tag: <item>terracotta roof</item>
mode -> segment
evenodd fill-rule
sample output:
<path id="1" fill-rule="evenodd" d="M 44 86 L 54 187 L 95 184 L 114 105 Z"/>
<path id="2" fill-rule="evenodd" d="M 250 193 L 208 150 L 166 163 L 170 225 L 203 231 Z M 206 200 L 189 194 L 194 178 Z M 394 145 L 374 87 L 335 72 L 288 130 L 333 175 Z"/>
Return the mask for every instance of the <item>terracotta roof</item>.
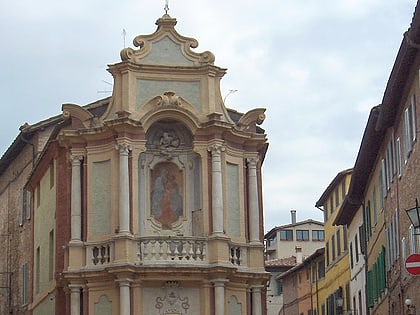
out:
<path id="1" fill-rule="evenodd" d="M 280 279 L 286 277 L 297 270 L 298 270 L 305 266 L 306 265 L 310 264 L 313 260 L 322 255 L 324 255 L 325 251 L 325 246 L 314 251 L 311 255 L 304 259 L 302 263 L 296 265 L 290 269 L 278 276 L 277 279 Z"/>
<path id="2" fill-rule="evenodd" d="M 296 258 L 295 256 L 291 256 L 291 257 L 282 258 L 278 259 L 266 260 L 265 262 L 265 266 L 268 267 L 281 267 L 283 266 L 288 267 L 292 267 L 296 265 Z"/>
<path id="3" fill-rule="evenodd" d="M 349 224 L 363 201 L 364 191 L 369 177 L 376 160 L 378 151 L 384 136 L 384 133 L 376 130 L 375 128 L 380 110 L 380 106 L 376 106 L 371 110 L 365 131 L 362 140 L 357 158 L 354 166 L 351 180 L 348 192 L 341 207 L 340 208 L 333 223 L 335 225 L 340 225 Z"/>
<path id="4" fill-rule="evenodd" d="M 327 200 L 329 196 L 334 190 L 335 188 L 341 181 L 346 175 L 352 172 L 352 168 L 349 168 L 338 173 L 328 186 L 319 199 L 314 206 L 317 207 L 317 208 L 323 206 Z"/>
<path id="5" fill-rule="evenodd" d="M 0 159 L 0 176 L 2 175 L 9 165 L 20 153 L 25 146 L 28 142 L 34 135 L 38 131 L 50 126 L 56 125 L 63 121 L 62 114 L 61 114 L 46 119 L 31 125 L 26 123 L 20 127 L 20 132 L 12 143 Z M 109 103 L 110 97 L 96 101 L 95 102 L 82 106 L 89 111 L 96 116 L 102 115 L 105 111 Z"/>

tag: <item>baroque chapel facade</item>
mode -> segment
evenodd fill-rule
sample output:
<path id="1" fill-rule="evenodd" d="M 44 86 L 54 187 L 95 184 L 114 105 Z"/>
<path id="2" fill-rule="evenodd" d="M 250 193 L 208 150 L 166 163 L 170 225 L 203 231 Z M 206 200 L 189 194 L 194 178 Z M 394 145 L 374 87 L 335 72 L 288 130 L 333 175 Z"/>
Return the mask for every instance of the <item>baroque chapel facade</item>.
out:
<path id="1" fill-rule="evenodd" d="M 22 225 L 33 229 L 29 240 L 31 256 L 19 281 L 27 285 L 18 292 L 22 314 L 115 314 L 126 315 L 149 314 L 236 314 L 265 314 L 264 295 L 268 275 L 264 270 L 264 262 L 261 169 L 268 145 L 264 130 L 257 126 L 264 121 L 264 109 L 258 108 L 243 114 L 226 108 L 221 97 L 220 82 L 226 70 L 214 65 L 215 56 L 210 52 L 197 53 L 190 49 L 198 46 L 197 40 L 179 35 L 175 30 L 176 20 L 165 14 L 156 21 L 157 29 L 153 34 L 136 36 L 133 43 L 138 49 L 126 48 L 121 51 L 121 62 L 108 66 L 114 80 L 112 97 L 84 106 L 64 103 L 61 116 L 53 117 L 39 124 L 44 127 L 23 126 L 20 132 L 38 144 L 29 178 L 21 187 L 30 210 Z M 30 153 L 22 149 L 26 144 L 21 141 L 21 147 L 11 146 L 2 158 L 2 169 L 7 169 L 12 157 Z"/>

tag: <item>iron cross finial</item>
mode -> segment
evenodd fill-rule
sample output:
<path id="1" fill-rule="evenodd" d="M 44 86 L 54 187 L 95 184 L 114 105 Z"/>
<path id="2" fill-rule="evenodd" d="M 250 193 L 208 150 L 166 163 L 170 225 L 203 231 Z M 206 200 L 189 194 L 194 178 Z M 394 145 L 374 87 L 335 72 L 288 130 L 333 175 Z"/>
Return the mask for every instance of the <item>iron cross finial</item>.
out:
<path id="1" fill-rule="evenodd" d="M 165 4 L 164 11 L 165 9 L 165 14 L 167 14 L 169 10 L 169 0 L 165 0 Z"/>

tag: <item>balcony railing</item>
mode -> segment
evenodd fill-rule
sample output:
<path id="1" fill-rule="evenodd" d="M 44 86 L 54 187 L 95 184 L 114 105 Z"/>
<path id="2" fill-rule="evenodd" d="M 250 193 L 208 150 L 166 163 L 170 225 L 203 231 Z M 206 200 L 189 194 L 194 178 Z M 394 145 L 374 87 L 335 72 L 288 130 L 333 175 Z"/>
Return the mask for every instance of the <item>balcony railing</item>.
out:
<path id="1" fill-rule="evenodd" d="M 172 262 L 187 263 L 191 262 L 198 263 L 205 263 L 208 261 L 207 252 L 207 241 L 205 238 L 185 237 L 144 237 L 139 239 L 137 243 L 138 247 L 138 251 L 137 255 L 139 263 L 146 264 L 150 262 L 156 263 L 157 262 Z"/>
<path id="2" fill-rule="evenodd" d="M 139 265 L 174 264 L 202 264 L 204 265 L 209 263 L 208 248 L 208 238 L 177 236 L 149 236 L 147 237 L 137 237 L 129 240 L 132 249 L 130 262 Z M 115 244 L 116 240 L 112 239 L 101 242 L 91 242 L 85 243 L 85 267 L 89 269 L 94 269 L 107 267 L 111 265 L 115 262 Z M 233 243 L 229 241 L 227 245 L 228 257 L 230 264 L 238 268 L 246 267 L 248 263 L 248 244 Z"/>
<path id="3" fill-rule="evenodd" d="M 113 262 L 114 252 L 114 241 L 109 241 L 105 242 L 91 243 L 86 244 L 86 267 L 95 267 L 104 266 L 109 264 Z"/>

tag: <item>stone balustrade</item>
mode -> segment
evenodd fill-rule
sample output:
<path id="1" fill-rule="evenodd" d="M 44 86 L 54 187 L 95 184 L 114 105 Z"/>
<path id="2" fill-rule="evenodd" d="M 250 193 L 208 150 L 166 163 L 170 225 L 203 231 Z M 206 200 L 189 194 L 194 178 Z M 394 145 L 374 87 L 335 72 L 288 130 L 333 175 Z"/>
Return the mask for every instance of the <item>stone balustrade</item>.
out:
<path id="1" fill-rule="evenodd" d="M 237 267 L 242 266 L 246 266 L 247 264 L 247 247 L 242 245 L 231 243 L 229 243 L 229 260 L 231 264 L 237 266 Z"/>
<path id="2" fill-rule="evenodd" d="M 205 263 L 208 261 L 207 252 L 207 241 L 205 238 L 187 237 L 143 237 L 138 240 L 138 262 L 143 264 L 161 262 L 171 262 L 186 263 L 190 262 L 199 263 Z"/>
<path id="3" fill-rule="evenodd" d="M 137 258 L 132 263 L 139 265 L 170 264 L 202 264 L 204 265 L 209 263 L 208 250 L 208 239 L 201 237 L 169 236 L 149 236 L 147 237 L 137 237 L 130 239 L 133 250 L 137 252 L 132 256 Z M 115 240 L 111 239 L 103 242 L 91 242 L 85 243 L 86 259 L 85 266 L 89 269 L 103 268 L 112 265 L 115 259 Z M 248 244 L 241 244 L 228 242 L 228 257 L 230 264 L 238 268 L 247 266 L 248 260 Z"/>
<path id="4" fill-rule="evenodd" d="M 86 266 L 91 268 L 94 267 L 102 267 L 109 264 L 113 262 L 114 250 L 114 241 L 107 241 L 105 242 L 101 242 L 89 243 L 85 245 L 86 251 Z"/>

